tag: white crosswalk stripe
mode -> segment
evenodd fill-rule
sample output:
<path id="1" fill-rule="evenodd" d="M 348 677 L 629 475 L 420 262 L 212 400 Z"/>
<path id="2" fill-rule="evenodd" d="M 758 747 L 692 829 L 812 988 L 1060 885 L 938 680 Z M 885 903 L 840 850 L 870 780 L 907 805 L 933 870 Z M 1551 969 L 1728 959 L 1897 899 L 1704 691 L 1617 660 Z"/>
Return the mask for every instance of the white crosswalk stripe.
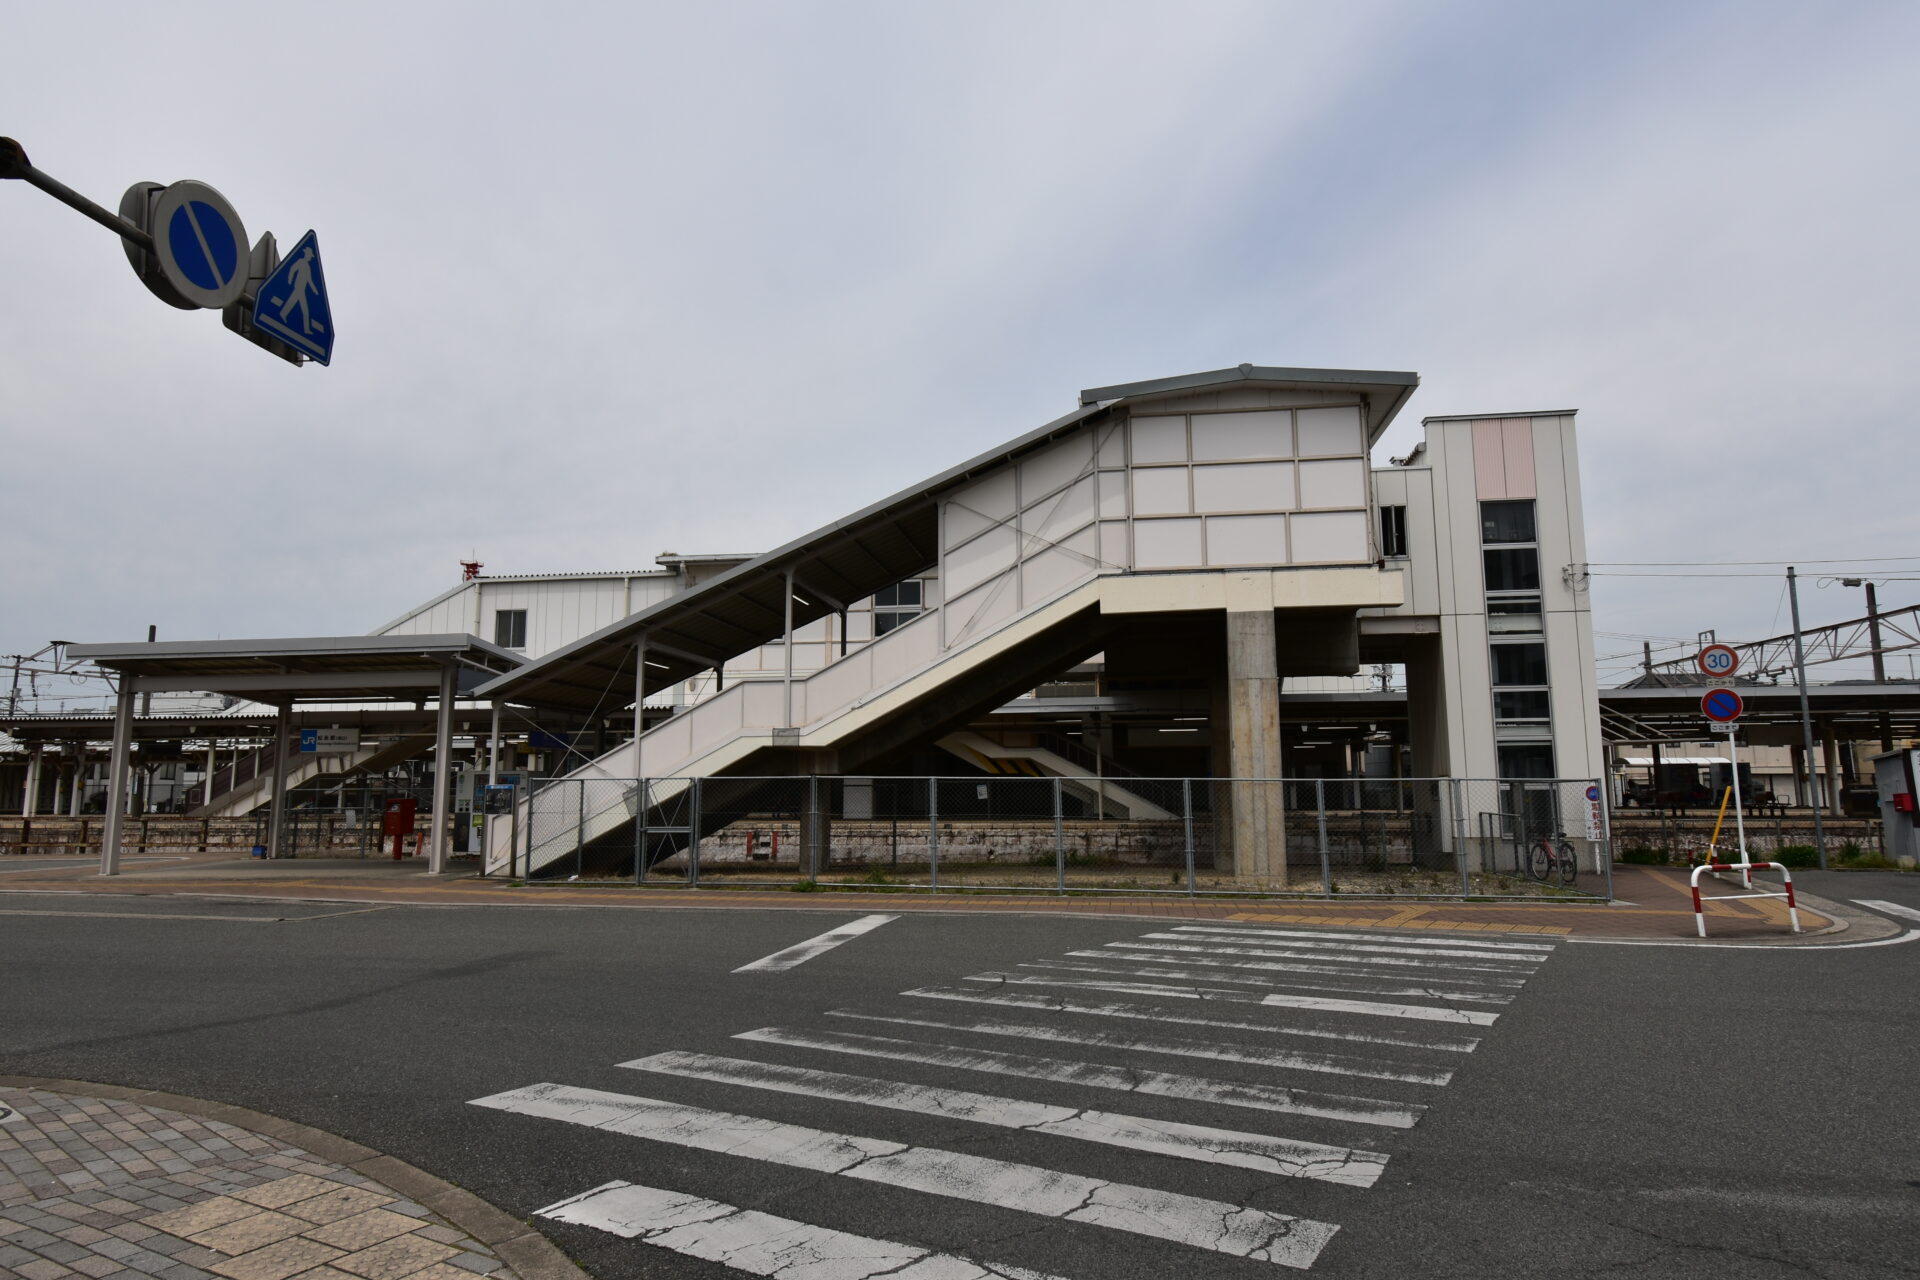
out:
<path id="1" fill-rule="evenodd" d="M 627 1068 L 732 1084 L 1065 1137 L 1202 1162 L 1255 1169 L 1279 1176 L 1304 1178 L 1360 1187 L 1371 1187 L 1385 1169 L 1386 1154 L 1252 1133 L 1170 1122 L 1123 1114 L 1035 1103 L 1013 1098 L 683 1051 L 670 1051 L 619 1064 Z"/>
<path id="2" fill-rule="evenodd" d="M 1299 930 L 1264 928 L 1246 925 L 1178 925 L 1173 927 L 1176 933 L 1200 935 L 1234 935 L 1254 938 L 1323 941 L 1354 941 L 1412 946 L 1441 947 L 1460 945 L 1464 939 L 1452 937 L 1428 937 L 1339 932 L 1324 930 Z M 1542 958 L 1557 949 L 1554 943 L 1491 940 L 1476 936 L 1470 940 L 1474 948 L 1503 951 L 1540 953 Z"/>
<path id="3" fill-rule="evenodd" d="M 1409 1129 L 1426 1109 L 1424 1105 L 1221 1080 L 1149 1070 L 945 1045 L 927 1045 L 894 1038 L 779 1028 L 765 1028 L 737 1034 L 734 1039 L 1071 1084 L 1358 1123 Z"/>
<path id="4" fill-rule="evenodd" d="M 616 1180 L 536 1211 L 536 1216 L 588 1226 L 755 1275 L 811 1280 L 863 1280 L 884 1276 L 894 1280 L 1061 1280 L 1057 1277 L 1020 1268 L 995 1265 L 889 1241 L 838 1231 L 694 1196 Z"/>
<path id="5" fill-rule="evenodd" d="M 1285 989 L 1361 995 L 1385 995 L 1497 1005 L 1510 1004 L 1513 998 L 1511 994 L 1481 990 L 1473 991 L 1459 988 L 1355 982 L 1351 983 L 1312 982 L 1235 972 L 1245 967 L 1231 962 L 1119 952 L 1073 952 L 1067 954 L 1134 963 L 1098 965 L 1058 961 L 1022 962 L 1019 968 L 1068 971 L 1111 975 L 1196 980 Z M 1210 966 L 1206 968 L 1177 967 L 1181 962 Z"/>
<path id="6" fill-rule="evenodd" d="M 1322 977 L 1379 980 L 1404 977 L 1399 974 L 1385 974 L 1340 963 L 1310 964 L 1282 961 L 1233 958 L 1233 954 L 1152 944 L 1109 944 L 1102 949 L 1085 949 L 1066 952 L 1069 956 L 1087 958 L 1125 958 L 1161 963 L 1187 963 L 1264 972 L 1291 973 Z M 1460 985 L 1519 990 L 1527 979 L 1481 975 L 1468 977 L 1450 973 L 1443 975 L 1445 981 Z"/>
<path id="7" fill-rule="evenodd" d="M 1532 972 L 1532 968 L 1500 963 L 1486 964 L 1466 963 L 1453 959 L 1430 959 L 1419 956 L 1383 955 L 1353 951 L 1334 951 L 1290 944 L 1285 946 L 1243 947 L 1186 942 L 1168 948 L 1210 954 L 1318 961 L 1324 962 L 1337 958 L 1344 964 L 1380 968 L 1425 969 L 1524 977 Z M 1148 934 L 1147 939 L 1167 936 Z"/>
<path id="8" fill-rule="evenodd" d="M 1492 1025 L 1499 1016 L 1491 1012 L 1375 1002 L 1252 992 L 1228 988 L 1186 987 L 1114 980 L 1057 978 L 990 972 L 969 976 L 967 980 L 1011 986 L 1048 986 L 1152 996 L 1257 1004 L 1330 1012 L 1379 1016 L 1483 1026 Z"/>
<path id="9" fill-rule="evenodd" d="M 1198 1015 L 1179 1008 L 1129 1002 L 1093 1001 L 1074 996 L 1032 991 L 987 991 L 976 988 L 953 986 L 930 986 L 904 991 L 903 996 L 954 1002 L 1145 1021 L 1315 1039 L 1470 1053 L 1479 1045 L 1479 1037 L 1461 1035 L 1416 1037 L 1387 1031 L 1361 1031 L 1318 1026 L 1290 1025 Z"/>
<path id="10" fill-rule="evenodd" d="M 641 1097 L 542 1083 L 474 1100 L 475 1105 L 603 1129 L 665 1143 L 873 1182 L 1043 1216 L 1090 1224 L 1231 1255 L 1300 1268 L 1309 1267 L 1339 1229 L 1337 1225 L 1229 1203 L 956 1152 L 848 1135 Z"/>
<path id="11" fill-rule="evenodd" d="M 1020 1038 L 1129 1052 L 1147 1052 L 1253 1064 L 1270 1067 L 1444 1086 L 1451 1080 L 1452 1069 L 1363 1057 L 1145 1035 L 1132 1035 L 987 1018 L 947 1018 L 876 1015 L 849 1009 L 828 1010 L 828 1016 L 888 1024 L 968 1032 L 976 1034 Z"/>
<path id="12" fill-rule="evenodd" d="M 1341 1228 L 1334 1223 L 1177 1191 L 1184 1181 L 1216 1186 L 1225 1166 L 1285 1179 L 1315 1208 L 1369 1192 L 1389 1169 L 1390 1151 L 1343 1145 L 1365 1131 L 1394 1142 L 1433 1106 L 1433 1094 L 1383 1098 L 1295 1087 L 1290 1071 L 1389 1082 L 1389 1094 L 1448 1085 L 1462 1059 L 1481 1039 L 1457 1028 L 1489 1028 L 1555 950 L 1551 943 L 1277 929 L 1227 923 L 1179 926 L 898 994 L 947 1008 L 829 1009 L 840 1027 L 768 1026 L 732 1035 L 783 1062 L 670 1049 L 619 1063 L 672 1087 L 785 1095 L 868 1109 L 834 1114 L 874 1117 L 875 1133 L 926 1133 L 901 1116 L 1019 1131 L 1024 1150 L 1059 1152 L 1034 1165 L 883 1137 L 844 1133 L 672 1100 L 545 1083 L 473 1100 L 476 1106 L 579 1125 L 657 1143 L 955 1200 L 981 1213 L 1019 1213 L 1148 1237 L 1154 1249 L 1189 1248 L 1296 1268 L 1310 1267 Z M 934 1249 L 896 1216 L 880 1236 L 821 1225 L 676 1189 L 614 1180 L 546 1206 L 538 1217 L 595 1228 L 704 1265 L 789 1280 L 1062 1280 L 1058 1276 Z M 1167 1158 L 1138 1162 L 1139 1185 L 1072 1172 L 1090 1144 Z M 894 917 L 869 917 L 748 966 L 746 970 L 783 970 Z M 935 1084 L 820 1069 L 790 1059 L 820 1054 L 899 1064 Z M 1094 1089 L 1135 1098 L 1140 1115 L 1087 1107 L 1065 1090 Z M 1006 1095 L 948 1086 L 945 1079 L 957 1071 L 1005 1080 Z M 1211 1125 L 1215 1107 L 1274 1116 L 1253 1129 Z M 1140 1065 L 1157 1057 L 1221 1063 L 1210 1075 Z M 1286 1116 L 1311 1139 L 1257 1130 Z M 1153 1265 L 1205 1275 L 1207 1267 L 1169 1259 Z M 1059 1102 L 1019 1096 L 1024 1081 Z M 1011 1249 L 1023 1232 L 989 1235 Z"/>

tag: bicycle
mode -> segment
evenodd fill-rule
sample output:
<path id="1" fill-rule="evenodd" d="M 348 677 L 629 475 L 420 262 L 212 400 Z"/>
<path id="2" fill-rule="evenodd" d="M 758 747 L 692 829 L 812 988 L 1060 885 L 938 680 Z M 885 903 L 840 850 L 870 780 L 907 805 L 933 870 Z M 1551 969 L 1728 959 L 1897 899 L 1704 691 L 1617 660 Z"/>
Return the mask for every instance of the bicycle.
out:
<path id="1" fill-rule="evenodd" d="M 1528 874 L 1537 881 L 1546 882 L 1556 874 L 1561 884 L 1569 887 L 1574 884 L 1577 876 L 1577 862 L 1573 848 L 1563 832 L 1554 832 L 1551 837 L 1544 835 L 1530 847 L 1527 862 Z"/>

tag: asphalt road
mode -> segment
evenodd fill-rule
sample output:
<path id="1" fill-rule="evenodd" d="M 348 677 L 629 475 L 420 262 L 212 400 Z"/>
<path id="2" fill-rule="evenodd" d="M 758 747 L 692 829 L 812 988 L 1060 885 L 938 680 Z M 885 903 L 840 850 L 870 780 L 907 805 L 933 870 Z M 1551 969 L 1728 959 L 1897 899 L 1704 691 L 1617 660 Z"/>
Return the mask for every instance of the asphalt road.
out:
<path id="1" fill-rule="evenodd" d="M 1066 1278 L 1276 1276 L 1275 1265 L 1235 1254 L 1261 1244 L 1326 1276 L 1870 1277 L 1920 1271 L 1919 943 L 1844 948 L 1696 949 L 1567 943 L 1476 958 L 1470 937 L 1357 940 L 1400 951 L 1341 950 L 1338 939 L 1234 938 L 1135 919 L 909 914 L 779 972 L 731 971 L 854 919 L 854 913 L 433 907 L 0 894 L 0 1071 L 152 1087 L 257 1108 L 348 1136 L 444 1176 L 520 1216 L 615 1181 L 754 1210 L 793 1223 Z M 591 1225 L 540 1218 L 540 1226 L 601 1280 L 740 1275 L 711 1258 L 766 1222 L 746 1215 L 646 1243 Z M 1808 892 L 1920 906 L 1920 877 L 1860 873 L 1802 878 Z M 1420 1017 L 1259 1004 L 1264 995 L 1409 1005 Z M 1275 1053 L 1340 1055 L 1333 1065 L 1426 1078 L 1388 1079 L 1284 1066 Z M 567 1087 L 564 1119 L 517 1091 L 541 1082 Z M 637 1200 L 583 1204 L 581 1215 L 635 1220 Z M 1109 1007 L 1107 1015 L 1034 1006 L 1051 998 Z M 1023 1004 L 902 995 L 925 987 Z M 1357 1152 L 1303 1156 L 1274 1137 Z M 655 1100 L 656 1106 L 597 1102 L 580 1089 Z M 1178 1040 L 1209 1057 L 1170 1055 L 1146 1041 Z M 612 1116 L 651 1137 L 578 1123 Z M 1145 983 L 1173 990 L 1117 992 L 1086 984 Z M 716 1134 L 716 1113 L 761 1121 Z M 808 1278 L 874 1273 L 836 1262 Z M 990 972 L 1061 985 L 965 979 Z M 800 1142 L 792 1125 L 840 1136 Z M 772 1027 L 782 1042 L 733 1037 Z"/>

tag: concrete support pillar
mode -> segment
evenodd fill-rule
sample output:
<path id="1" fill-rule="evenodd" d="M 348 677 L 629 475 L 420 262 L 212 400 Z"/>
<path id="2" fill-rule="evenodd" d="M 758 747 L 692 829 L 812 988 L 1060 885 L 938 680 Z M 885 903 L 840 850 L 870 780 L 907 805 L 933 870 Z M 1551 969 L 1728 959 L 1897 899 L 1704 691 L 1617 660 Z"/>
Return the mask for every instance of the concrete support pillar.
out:
<path id="1" fill-rule="evenodd" d="M 75 772 L 69 800 L 69 816 L 77 817 L 82 814 L 89 763 L 86 742 L 73 743 L 74 768 Z"/>
<path id="2" fill-rule="evenodd" d="M 113 737 L 110 751 L 101 854 L 100 875 L 119 874 L 121 843 L 125 821 L 134 702 L 133 676 L 123 673 L 120 677 L 116 705 Z"/>
<path id="3" fill-rule="evenodd" d="M 429 874 L 439 874 L 445 871 L 448 859 L 448 841 L 451 800 L 450 781 L 452 769 L 451 748 L 452 725 L 456 687 L 456 667 L 449 662 L 442 669 L 437 709 L 432 809 L 429 838 Z"/>
<path id="4" fill-rule="evenodd" d="M 812 775 L 800 780 L 804 786 L 801 809 L 799 858 L 803 877 L 814 880 L 827 869 L 829 858 L 830 834 L 828 795 L 831 780 Z"/>
<path id="5" fill-rule="evenodd" d="M 31 817 L 38 814 L 44 748 L 43 744 L 36 744 L 30 749 L 26 769 L 22 808 L 22 816 Z"/>
<path id="6" fill-rule="evenodd" d="M 1794 785 L 1794 801 L 1797 806 L 1811 806 L 1813 793 L 1808 775 L 1807 759 L 1804 747 L 1795 743 L 1790 748 Z"/>
<path id="7" fill-rule="evenodd" d="M 268 858 L 273 859 L 292 856 L 285 842 L 287 780 L 294 745 L 291 741 L 292 703 L 287 701 L 279 706 L 275 724 L 268 845 Z"/>
<path id="8" fill-rule="evenodd" d="M 1823 765 L 1826 777 L 1826 799 L 1828 812 L 1834 816 L 1843 816 L 1844 802 L 1839 761 L 1839 750 L 1837 734 L 1831 721 L 1825 721 L 1819 727 L 1822 747 Z"/>
<path id="9" fill-rule="evenodd" d="M 210 804 L 215 794 L 215 778 L 218 768 L 218 744 L 216 739 L 209 738 L 206 747 L 206 779 L 203 790 L 202 805 Z"/>
<path id="10" fill-rule="evenodd" d="M 1280 888 L 1286 883 L 1285 831 L 1282 786 L 1276 780 L 1283 776 L 1275 613 L 1270 608 L 1227 613 L 1227 705 L 1230 736 L 1231 783 L 1232 868 L 1236 880 L 1244 884 Z"/>

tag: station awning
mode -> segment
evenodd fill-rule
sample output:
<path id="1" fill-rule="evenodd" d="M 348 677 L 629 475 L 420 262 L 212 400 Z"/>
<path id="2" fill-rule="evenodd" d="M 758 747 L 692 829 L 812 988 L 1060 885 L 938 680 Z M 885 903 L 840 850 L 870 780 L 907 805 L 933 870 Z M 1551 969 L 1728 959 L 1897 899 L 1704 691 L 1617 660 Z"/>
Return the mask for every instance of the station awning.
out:
<path id="1" fill-rule="evenodd" d="M 439 697 L 442 673 L 452 667 L 459 696 L 468 696 L 481 685 L 524 664 L 522 656 L 468 634 L 435 634 L 75 644 L 68 647 L 68 655 L 121 673 L 131 681 L 134 692 L 210 692 L 270 703 L 325 700 L 422 701 Z"/>

